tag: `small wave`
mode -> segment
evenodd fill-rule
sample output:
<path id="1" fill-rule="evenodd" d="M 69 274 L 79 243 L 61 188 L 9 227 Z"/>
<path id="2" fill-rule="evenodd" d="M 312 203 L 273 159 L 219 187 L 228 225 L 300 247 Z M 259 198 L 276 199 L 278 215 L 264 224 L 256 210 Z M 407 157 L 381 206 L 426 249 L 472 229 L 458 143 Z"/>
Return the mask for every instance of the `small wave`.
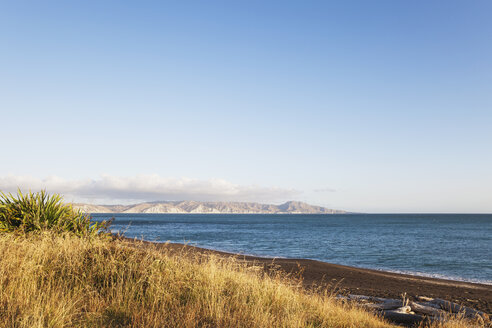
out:
<path id="1" fill-rule="evenodd" d="M 393 273 L 409 275 L 421 277 L 440 279 L 460 282 L 475 283 L 487 285 L 492 285 L 492 280 L 473 279 L 456 276 L 445 275 L 436 273 L 429 273 L 416 271 L 400 270 L 389 269 L 375 268 L 369 268 L 379 271 L 389 272 Z"/>

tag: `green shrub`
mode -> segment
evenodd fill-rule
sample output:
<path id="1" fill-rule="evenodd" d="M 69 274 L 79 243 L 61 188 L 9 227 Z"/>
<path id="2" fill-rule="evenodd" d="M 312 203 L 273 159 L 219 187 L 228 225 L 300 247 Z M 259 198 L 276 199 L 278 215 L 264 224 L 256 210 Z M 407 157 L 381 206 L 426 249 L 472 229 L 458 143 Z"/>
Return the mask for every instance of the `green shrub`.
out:
<path id="1" fill-rule="evenodd" d="M 44 231 L 49 230 L 57 232 L 70 232 L 80 236 L 94 236 L 103 231 L 107 231 L 110 223 L 106 221 L 100 222 L 92 222 L 90 216 L 79 211 L 74 210 L 70 204 L 64 204 L 61 196 L 56 194 L 50 196 L 44 191 L 24 194 L 19 190 L 17 196 L 10 194 L 0 193 L 0 232 L 20 232 L 24 233 L 36 231 Z"/>

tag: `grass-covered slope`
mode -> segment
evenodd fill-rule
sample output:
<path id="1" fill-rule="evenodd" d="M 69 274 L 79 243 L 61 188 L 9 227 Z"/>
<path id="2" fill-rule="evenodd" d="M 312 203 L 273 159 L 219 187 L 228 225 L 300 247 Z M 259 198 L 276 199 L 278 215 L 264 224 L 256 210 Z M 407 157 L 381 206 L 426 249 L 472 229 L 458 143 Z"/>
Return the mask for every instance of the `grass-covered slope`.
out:
<path id="1" fill-rule="evenodd" d="M 0 235 L 0 307 L 0 327 L 227 327 L 391 327 L 377 318 L 366 312 L 351 308 L 343 307 L 327 297 L 306 294 L 279 277 L 267 277 L 254 268 L 247 267 L 232 260 L 222 260 L 211 258 L 198 260 L 188 256 L 166 254 L 155 249 L 134 247 L 117 240 L 79 238 L 66 234 L 41 233 L 28 236 Z"/>

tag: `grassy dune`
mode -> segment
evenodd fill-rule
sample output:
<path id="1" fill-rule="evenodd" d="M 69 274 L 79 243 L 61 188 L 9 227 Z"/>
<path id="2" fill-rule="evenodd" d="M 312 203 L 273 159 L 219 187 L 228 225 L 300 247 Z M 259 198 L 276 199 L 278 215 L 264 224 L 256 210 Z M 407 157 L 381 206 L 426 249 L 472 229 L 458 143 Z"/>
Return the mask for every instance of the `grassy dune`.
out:
<path id="1" fill-rule="evenodd" d="M 0 200 L 0 323 L 1 327 L 214 327 L 395 327 L 375 316 L 360 309 L 338 303 L 334 299 L 322 294 L 309 294 L 300 287 L 300 283 L 279 273 L 265 274 L 261 268 L 244 265 L 232 258 L 220 258 L 209 255 L 169 253 L 152 245 L 127 242 L 112 238 L 101 231 L 106 225 L 92 223 L 89 218 L 64 205 L 58 196 L 50 197 L 42 193 L 17 196 L 5 195 Z M 444 327 L 468 327 L 465 322 L 448 322 Z"/>
<path id="2" fill-rule="evenodd" d="M 304 293 L 280 276 L 271 277 L 263 275 L 259 269 L 245 266 L 233 260 L 223 260 L 211 257 L 198 261 L 191 256 L 171 255 L 154 249 L 133 247 L 119 241 L 104 240 L 99 238 L 85 239 L 66 234 L 43 233 L 29 236 L 0 235 L 0 251 L 3 255 L 0 259 L 0 327 L 192 327 L 392 327 L 366 312 L 337 304 L 331 298 Z"/>

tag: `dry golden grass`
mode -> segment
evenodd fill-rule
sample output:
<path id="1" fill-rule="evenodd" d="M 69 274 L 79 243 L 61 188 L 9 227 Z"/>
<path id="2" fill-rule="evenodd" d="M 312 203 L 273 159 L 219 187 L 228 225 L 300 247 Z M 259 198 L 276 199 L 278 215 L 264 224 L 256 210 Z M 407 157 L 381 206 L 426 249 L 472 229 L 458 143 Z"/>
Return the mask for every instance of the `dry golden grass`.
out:
<path id="1" fill-rule="evenodd" d="M 474 328 L 489 327 L 491 326 L 487 325 L 482 321 L 478 320 L 473 320 L 461 318 L 448 318 L 445 322 L 439 323 L 436 322 L 429 326 L 425 326 L 421 325 L 420 327 L 431 328 Z"/>
<path id="2" fill-rule="evenodd" d="M 167 254 L 151 247 L 136 247 L 122 241 L 97 238 L 85 239 L 66 234 L 41 233 L 29 236 L 6 234 L 0 235 L 0 327 L 228 327 L 395 327 L 368 313 L 336 302 L 328 296 L 308 294 L 280 276 L 266 276 L 257 268 L 245 265 L 233 260 L 213 257 L 199 259 L 178 254 Z"/>

